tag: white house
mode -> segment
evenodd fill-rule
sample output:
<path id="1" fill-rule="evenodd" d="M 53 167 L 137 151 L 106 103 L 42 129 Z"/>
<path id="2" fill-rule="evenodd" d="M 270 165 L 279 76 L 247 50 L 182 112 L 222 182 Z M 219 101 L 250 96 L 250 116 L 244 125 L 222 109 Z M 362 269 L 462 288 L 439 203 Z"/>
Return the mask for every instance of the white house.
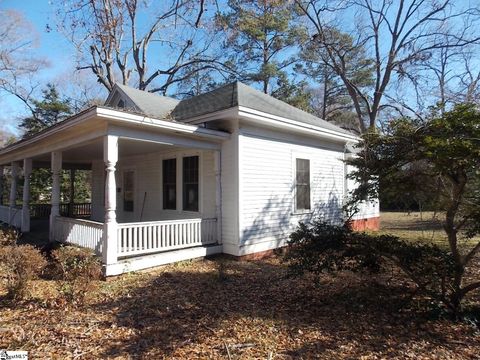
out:
<path id="1" fill-rule="evenodd" d="M 334 221 L 341 220 L 343 200 L 352 184 L 345 179 L 348 169 L 343 161 L 359 138 L 345 130 L 236 81 L 208 93 L 180 101 L 116 84 L 103 106 L 94 106 L 29 138 L 0 150 L 0 166 L 12 166 L 8 173 L 15 179 L 22 174 L 24 185 L 22 208 L 16 208 L 16 181 L 11 182 L 9 206 L 0 206 L 0 220 L 19 227 L 26 233 L 30 230 L 29 180 L 32 167 L 48 167 L 52 169 L 53 182 L 50 221 L 50 239 L 89 247 L 101 255 L 107 276 L 216 253 L 224 253 L 239 257 L 259 255 L 285 245 L 289 235 L 299 222 L 321 217 Z M 61 216 L 59 176 L 62 169 L 91 169 L 92 210 L 85 213 L 90 219 Z M 364 205 L 354 222 L 357 227 L 378 227 L 378 202 Z"/>

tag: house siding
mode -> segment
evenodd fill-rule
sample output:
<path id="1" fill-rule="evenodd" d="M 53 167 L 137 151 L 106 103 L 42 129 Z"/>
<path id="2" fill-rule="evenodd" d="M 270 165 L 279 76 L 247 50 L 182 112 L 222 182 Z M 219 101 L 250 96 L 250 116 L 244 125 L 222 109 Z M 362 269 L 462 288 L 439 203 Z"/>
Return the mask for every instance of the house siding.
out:
<path id="1" fill-rule="evenodd" d="M 239 139 L 240 165 L 240 207 L 239 256 L 259 251 L 263 251 L 285 245 L 289 235 L 301 221 L 308 221 L 314 218 L 322 217 L 328 220 L 339 222 L 342 216 L 341 210 L 345 189 L 345 169 L 343 161 L 343 146 L 339 144 L 329 144 L 322 141 L 304 138 L 301 140 L 288 134 L 265 131 L 258 129 L 244 129 Z M 308 214 L 295 214 L 294 209 L 294 158 L 310 158 L 310 170 L 312 211 Z"/>
<path id="2" fill-rule="evenodd" d="M 238 211 L 239 197 L 238 188 L 239 184 L 238 169 L 238 130 L 233 130 L 231 138 L 222 144 L 221 157 L 221 169 L 222 223 L 222 234 L 223 252 L 234 255 L 238 255 Z"/>
<path id="3" fill-rule="evenodd" d="M 178 219 L 199 218 L 215 218 L 215 188 L 214 155 L 212 151 L 199 151 L 192 149 L 183 149 L 176 151 L 167 151 L 120 158 L 116 167 L 116 175 L 117 193 L 117 222 L 155 221 Z M 199 212 L 190 212 L 179 210 L 163 210 L 162 177 L 162 159 L 177 158 L 177 179 L 181 174 L 181 165 L 183 156 L 191 156 L 200 155 L 200 195 Z M 104 212 L 103 199 L 103 162 L 92 165 L 92 220 L 103 221 Z M 135 170 L 134 191 L 134 212 L 123 211 L 123 173 L 127 170 Z M 181 186 L 177 191 L 177 197 L 181 190 Z M 180 178 L 177 187 L 182 183 Z"/>
<path id="4" fill-rule="evenodd" d="M 92 192 L 91 201 L 91 219 L 95 221 L 102 222 L 104 221 L 104 179 L 105 169 L 103 161 L 92 161 L 92 173 L 91 194 Z"/>
<path id="5" fill-rule="evenodd" d="M 364 201 L 357 205 L 358 211 L 352 218 L 352 220 L 368 219 L 380 217 L 379 202 L 380 201 L 376 200 L 374 201 Z M 354 190 L 358 185 L 357 181 L 350 179 L 346 179 L 347 189 L 347 194 Z M 355 169 L 351 166 L 346 166 L 347 175 L 351 173 Z M 371 227 L 366 227 L 369 228 Z"/>

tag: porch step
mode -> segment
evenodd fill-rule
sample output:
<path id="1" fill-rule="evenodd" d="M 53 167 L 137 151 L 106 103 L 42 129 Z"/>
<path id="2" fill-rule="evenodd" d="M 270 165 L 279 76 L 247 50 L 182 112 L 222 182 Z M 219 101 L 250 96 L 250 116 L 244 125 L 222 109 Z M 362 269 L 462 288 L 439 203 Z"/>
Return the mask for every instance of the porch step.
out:
<path id="1" fill-rule="evenodd" d="M 153 254 L 137 256 L 120 259 L 116 264 L 104 265 L 104 276 L 114 276 L 129 272 L 141 270 L 163 265 L 207 256 L 222 253 L 223 245 L 212 245 L 200 246 L 176 250 L 160 252 Z"/>

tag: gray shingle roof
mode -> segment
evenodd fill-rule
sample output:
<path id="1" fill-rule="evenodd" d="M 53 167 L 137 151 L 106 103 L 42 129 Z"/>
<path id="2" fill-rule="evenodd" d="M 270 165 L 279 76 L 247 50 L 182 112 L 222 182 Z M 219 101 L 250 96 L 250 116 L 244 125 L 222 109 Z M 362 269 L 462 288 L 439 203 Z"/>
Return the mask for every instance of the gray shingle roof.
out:
<path id="1" fill-rule="evenodd" d="M 135 109 L 146 115 L 157 118 L 161 119 L 167 117 L 178 104 L 180 101 L 176 99 L 159 95 L 145 91 L 140 90 L 123 85 L 119 84 L 115 85 L 130 98 L 130 99 L 139 109 Z"/>
<path id="2" fill-rule="evenodd" d="M 248 107 L 249 108 L 304 123 L 339 132 L 352 135 L 353 134 L 335 125 L 297 108 L 242 83 L 237 81 L 226 85 L 212 91 L 180 101 L 172 98 L 161 96 L 135 89 L 122 85 L 116 85 L 138 106 L 139 110 L 147 115 L 162 118 L 168 117 L 177 121 L 184 121 L 195 117 L 238 106 Z"/>

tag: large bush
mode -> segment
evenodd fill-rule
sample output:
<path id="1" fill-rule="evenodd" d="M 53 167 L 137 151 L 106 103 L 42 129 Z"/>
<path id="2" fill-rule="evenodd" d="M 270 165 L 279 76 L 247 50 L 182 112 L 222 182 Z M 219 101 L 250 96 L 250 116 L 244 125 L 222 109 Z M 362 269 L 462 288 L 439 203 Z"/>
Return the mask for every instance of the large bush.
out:
<path id="1" fill-rule="evenodd" d="M 455 262 L 453 281 L 445 285 L 449 294 L 449 303 L 457 311 L 461 310 L 462 301 L 467 293 L 480 289 L 480 281 L 476 277 L 468 278 L 464 276 L 472 266 L 480 252 L 480 240 L 473 238 L 480 233 L 480 108 L 474 104 L 458 104 L 448 111 L 434 111 L 423 120 L 403 118 L 392 121 L 380 132 L 365 133 L 358 147 L 360 152 L 347 162 L 356 169 L 350 175 L 359 185 L 351 194 L 351 199 L 347 204 L 346 208 L 350 213 L 356 209 L 358 204 L 367 198 L 376 199 L 383 193 L 388 193 L 389 199 L 401 201 L 414 200 L 443 216 L 442 225 L 447 237 L 450 255 L 447 259 Z"/>
<path id="2" fill-rule="evenodd" d="M 23 300 L 28 294 L 28 282 L 38 277 L 43 271 L 48 262 L 46 260 L 42 255 L 40 251 L 31 245 L 21 245 L 19 246 L 9 245 L 7 246 L 0 247 L 0 267 L 2 276 L 8 291 L 8 295 L 15 300 Z"/>
<path id="3" fill-rule="evenodd" d="M 454 277 L 454 262 L 450 253 L 433 244 L 417 243 L 406 242 L 392 235 L 376 235 L 354 232 L 347 226 L 339 226 L 320 221 L 317 221 L 310 225 L 302 224 L 290 235 L 289 248 L 285 257 L 291 273 L 295 275 L 300 275 L 307 272 L 318 274 L 325 272 L 348 270 L 356 272 L 380 272 L 394 266 L 410 278 L 417 286 L 419 290 L 433 299 L 444 304 L 451 310 L 456 310 L 453 301 L 452 284 Z"/>
<path id="4" fill-rule="evenodd" d="M 59 290 L 63 297 L 67 302 L 82 305 L 85 301 L 87 294 L 95 290 L 96 286 L 95 280 L 101 279 L 101 264 L 99 260 L 91 250 L 83 248 L 69 246 L 65 246 L 55 250 L 52 253 L 56 266 L 59 277 Z"/>

